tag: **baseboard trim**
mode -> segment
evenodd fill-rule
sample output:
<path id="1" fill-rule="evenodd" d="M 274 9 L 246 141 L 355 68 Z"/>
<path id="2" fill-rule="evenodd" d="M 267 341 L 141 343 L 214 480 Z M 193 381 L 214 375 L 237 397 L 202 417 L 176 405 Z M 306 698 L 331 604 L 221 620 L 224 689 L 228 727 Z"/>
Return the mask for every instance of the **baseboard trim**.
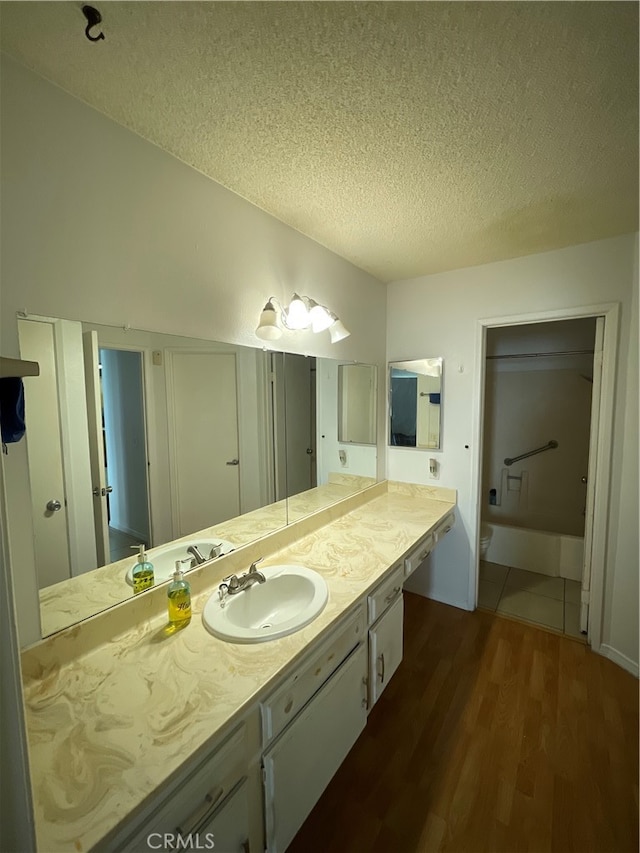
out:
<path id="1" fill-rule="evenodd" d="M 116 525 L 112 523 L 109 526 L 113 529 L 119 532 L 129 535 L 138 540 L 138 542 L 143 543 L 144 541 L 145 547 L 150 548 L 150 544 L 146 540 L 146 536 L 140 532 L 125 526 Z"/>
<path id="2" fill-rule="evenodd" d="M 639 677 L 639 664 L 626 656 L 609 645 L 601 644 L 599 651 L 602 655 L 627 671 L 637 678 Z"/>

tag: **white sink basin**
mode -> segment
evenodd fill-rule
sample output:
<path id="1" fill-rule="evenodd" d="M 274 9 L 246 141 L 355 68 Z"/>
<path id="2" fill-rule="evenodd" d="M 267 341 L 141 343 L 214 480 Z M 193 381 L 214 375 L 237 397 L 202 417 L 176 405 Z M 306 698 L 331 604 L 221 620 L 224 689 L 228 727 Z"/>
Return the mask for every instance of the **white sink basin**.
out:
<path id="1" fill-rule="evenodd" d="M 299 565 L 276 565 L 260 569 L 267 581 L 263 583 L 255 583 L 247 589 L 233 595 L 228 595 L 221 601 L 217 590 L 208 600 L 203 611 L 203 622 L 208 631 L 218 638 L 235 643 L 254 643 L 267 641 L 293 633 L 313 621 L 323 609 L 328 599 L 328 590 L 324 578 L 315 571 Z"/>
<path id="2" fill-rule="evenodd" d="M 190 558 L 187 548 L 192 545 L 197 546 L 200 552 L 207 559 L 213 548 L 220 549 L 220 555 L 228 553 L 233 550 L 235 546 L 227 540 L 213 539 L 200 539 L 186 542 L 171 544 L 152 549 L 148 553 L 147 560 L 154 565 L 154 585 L 171 579 L 174 573 L 176 561 Z M 134 561 L 126 573 L 126 582 L 133 586 L 132 572 L 138 561 L 134 556 Z M 190 569 L 186 563 L 183 566 L 183 571 L 188 572 Z"/>

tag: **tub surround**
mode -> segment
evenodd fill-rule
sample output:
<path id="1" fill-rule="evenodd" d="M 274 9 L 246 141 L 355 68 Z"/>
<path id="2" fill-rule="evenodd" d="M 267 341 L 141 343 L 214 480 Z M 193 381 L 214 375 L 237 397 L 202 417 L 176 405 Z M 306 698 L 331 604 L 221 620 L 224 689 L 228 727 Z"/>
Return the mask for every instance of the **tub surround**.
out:
<path id="1" fill-rule="evenodd" d="M 374 484 L 374 478 L 336 473 L 330 474 L 328 483 L 293 496 L 175 540 L 174 544 L 210 538 L 228 540 L 238 548 L 263 537 L 291 523 L 340 501 Z M 124 578 L 136 558 L 132 550 L 131 556 L 42 589 L 39 593 L 42 637 L 47 637 L 133 597 L 133 591 Z"/>
<path id="2" fill-rule="evenodd" d="M 25 702 L 38 847 L 41 851 L 87 851 L 110 834 L 120 823 L 131 817 L 188 762 L 197 758 L 284 675 L 317 639 L 328 636 L 338 620 L 370 591 L 456 504 L 454 490 L 383 482 L 188 573 L 193 593 L 193 619 L 185 630 L 166 636 L 166 588 L 155 589 L 31 647 L 22 654 Z M 262 554 L 265 564 L 301 563 L 321 573 L 329 586 L 329 600 L 324 610 L 309 626 L 279 640 L 253 645 L 237 645 L 223 642 L 208 634 L 201 621 L 202 608 L 224 575 L 247 570 L 250 562 Z"/>

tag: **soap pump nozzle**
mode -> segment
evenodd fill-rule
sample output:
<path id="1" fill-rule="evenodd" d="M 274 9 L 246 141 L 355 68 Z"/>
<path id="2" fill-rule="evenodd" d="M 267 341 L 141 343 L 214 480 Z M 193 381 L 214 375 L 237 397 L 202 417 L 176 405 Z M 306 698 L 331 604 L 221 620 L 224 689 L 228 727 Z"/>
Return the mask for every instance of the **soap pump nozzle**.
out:
<path id="1" fill-rule="evenodd" d="M 146 547 L 144 543 L 140 543 L 139 545 L 132 545 L 130 546 L 132 550 L 138 550 L 138 562 L 143 563 L 147 562 Z"/>
<path id="2" fill-rule="evenodd" d="M 187 563 L 191 564 L 191 558 L 175 560 L 175 567 L 173 575 L 174 580 L 179 581 L 184 579 L 184 570 L 182 567 L 183 563 Z"/>

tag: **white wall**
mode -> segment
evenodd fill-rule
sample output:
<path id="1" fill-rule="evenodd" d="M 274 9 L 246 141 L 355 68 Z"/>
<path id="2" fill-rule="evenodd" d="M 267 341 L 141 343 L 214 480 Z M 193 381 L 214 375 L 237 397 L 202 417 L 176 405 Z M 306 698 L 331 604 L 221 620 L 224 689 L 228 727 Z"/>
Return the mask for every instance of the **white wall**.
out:
<path id="1" fill-rule="evenodd" d="M 475 567 L 472 555 L 476 539 L 476 495 L 472 493 L 472 461 L 481 453 L 471 440 L 480 365 L 476 363 L 476 340 L 479 318 L 499 317 L 618 301 L 621 307 L 616 377 L 610 518 L 605 573 L 603 642 L 632 661 L 638 662 L 638 600 L 637 479 L 638 426 L 637 345 L 630 341 L 631 326 L 637 342 L 637 304 L 631 305 L 638 235 L 628 235 L 546 253 L 389 284 L 387 354 L 388 360 L 444 356 L 443 419 L 443 442 L 439 485 L 458 489 L 458 525 L 435 551 L 433 559 L 420 571 L 413 586 L 426 594 L 469 609 L 475 605 L 469 598 L 469 578 Z M 388 478 L 428 483 L 428 457 L 435 452 L 399 448 L 387 448 Z"/>
<path id="2" fill-rule="evenodd" d="M 278 349 L 384 365 L 386 300 L 384 284 L 4 56 L 0 82 L 1 178 L 2 355 L 18 356 L 16 316 L 17 311 L 255 346 L 263 344 L 253 335 L 262 307 L 271 294 L 288 301 L 293 290 L 308 294 L 340 315 L 352 336 L 332 346 L 328 333 L 287 333 L 278 343 Z M 22 527 L 24 546 L 19 545 L 22 580 L 16 587 L 24 643 L 39 639 L 37 607 L 33 592 L 29 525 L 24 518 L 14 519 L 17 500 L 9 508 L 12 523 Z M 27 483 L 26 454 L 14 451 L 6 464 L 8 492 Z"/>
<path id="3" fill-rule="evenodd" d="M 545 359 L 532 359 L 538 369 L 520 370 L 500 370 L 505 362 L 487 361 L 485 400 L 482 500 L 482 517 L 485 521 L 577 536 L 584 536 L 584 510 L 586 499 L 586 487 L 580 479 L 588 473 L 589 440 L 592 384 L 582 377 L 580 370 L 544 369 Z M 503 459 L 517 456 L 545 445 L 551 440 L 559 442 L 557 447 L 506 466 Z M 496 489 L 497 505 L 490 505 L 489 490 Z M 522 359 L 508 365 L 522 364 Z"/>

